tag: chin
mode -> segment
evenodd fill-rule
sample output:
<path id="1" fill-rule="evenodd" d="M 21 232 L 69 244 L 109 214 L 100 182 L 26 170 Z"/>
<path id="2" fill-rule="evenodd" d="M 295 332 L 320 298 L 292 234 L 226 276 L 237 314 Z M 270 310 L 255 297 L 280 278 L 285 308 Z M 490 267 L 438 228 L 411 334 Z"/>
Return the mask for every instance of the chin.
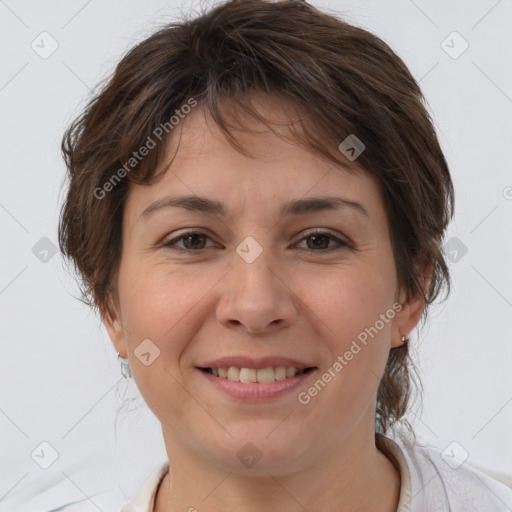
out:
<path id="1" fill-rule="evenodd" d="M 224 436 L 224 442 L 212 441 L 210 456 L 216 459 L 218 464 L 228 471 L 241 474 L 259 476 L 279 475 L 288 474 L 301 465 L 301 460 L 307 462 L 305 447 L 311 446 L 311 440 L 299 439 L 298 432 L 292 431 L 284 426 L 284 422 L 280 425 L 280 420 L 266 420 L 262 422 L 254 421 L 242 425 L 238 424 L 237 428 L 226 426 L 233 438 Z"/>

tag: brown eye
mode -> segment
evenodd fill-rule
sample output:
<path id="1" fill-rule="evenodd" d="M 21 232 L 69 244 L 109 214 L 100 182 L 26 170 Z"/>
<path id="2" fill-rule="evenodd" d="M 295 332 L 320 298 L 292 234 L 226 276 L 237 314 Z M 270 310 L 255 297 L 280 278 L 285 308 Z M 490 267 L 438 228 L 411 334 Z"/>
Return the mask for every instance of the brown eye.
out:
<path id="1" fill-rule="evenodd" d="M 325 235 L 313 235 L 306 238 L 306 239 L 312 242 L 311 244 L 307 244 L 309 249 L 327 249 L 329 245 L 329 239 L 332 237 Z"/>
<path id="2" fill-rule="evenodd" d="M 198 232 L 190 232 L 182 235 L 170 241 L 163 244 L 164 247 L 168 247 L 172 249 L 180 250 L 185 251 L 192 251 L 190 252 L 201 250 L 206 248 L 206 242 L 209 238 L 206 234 Z M 183 245 L 177 245 L 180 241 Z"/>
<path id="3" fill-rule="evenodd" d="M 184 244 L 185 248 L 190 249 L 200 249 L 204 248 L 205 243 L 204 242 L 206 237 L 204 235 L 195 233 L 197 234 L 191 234 L 184 237 L 183 236 Z"/>
<path id="4" fill-rule="evenodd" d="M 301 244 L 305 239 L 307 247 L 303 248 L 312 252 L 327 252 L 331 250 L 341 249 L 350 247 L 348 243 L 335 236 L 329 232 L 314 232 L 309 234 L 301 240 Z"/>

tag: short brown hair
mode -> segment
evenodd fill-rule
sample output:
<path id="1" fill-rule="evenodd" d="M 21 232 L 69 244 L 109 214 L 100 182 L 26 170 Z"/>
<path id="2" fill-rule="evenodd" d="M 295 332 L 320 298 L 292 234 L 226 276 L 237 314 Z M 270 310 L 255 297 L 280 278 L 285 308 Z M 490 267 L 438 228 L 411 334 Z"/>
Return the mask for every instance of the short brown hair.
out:
<path id="1" fill-rule="evenodd" d="M 155 172 L 161 164 L 168 135 L 135 166 L 98 199 L 98 192 L 160 126 L 192 98 L 207 110 L 230 142 L 241 151 L 220 103 L 226 101 L 272 128 L 249 102 L 250 92 L 276 96 L 308 113 L 294 137 L 298 143 L 335 164 L 351 167 L 337 147 L 348 135 L 355 135 L 365 146 L 356 163 L 377 179 L 385 201 L 399 285 L 409 293 L 419 295 L 428 307 L 445 284 L 449 292 L 449 272 L 441 250 L 442 238 L 453 211 L 453 184 L 419 86 L 402 61 L 382 39 L 335 16 L 320 11 L 302 0 L 230 0 L 195 18 L 166 25 L 132 48 L 120 61 L 113 74 L 63 135 L 62 150 L 70 181 L 59 224 L 59 246 L 64 255 L 72 261 L 81 278 L 82 299 L 104 314 L 117 299 L 116 282 L 121 254 L 123 209 L 130 183 L 151 184 L 162 175 Z M 408 344 L 392 350 L 377 394 L 376 429 L 383 433 L 406 413 L 411 392 L 410 357 Z M 427 265 L 433 273 L 427 293 L 423 291 L 422 273 Z"/>

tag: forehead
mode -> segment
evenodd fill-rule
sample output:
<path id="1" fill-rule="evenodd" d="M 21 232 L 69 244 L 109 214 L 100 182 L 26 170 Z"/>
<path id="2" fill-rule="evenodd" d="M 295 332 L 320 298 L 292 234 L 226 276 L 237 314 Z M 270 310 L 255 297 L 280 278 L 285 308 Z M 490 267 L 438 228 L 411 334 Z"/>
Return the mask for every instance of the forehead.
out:
<path id="1" fill-rule="evenodd" d="M 282 109 L 274 102 L 267 100 L 259 100 L 258 109 L 264 117 L 272 122 L 275 130 L 287 140 L 275 134 L 264 125 L 251 118 L 243 119 L 243 127 L 231 130 L 237 141 L 249 155 L 244 154 L 230 144 L 220 128 L 201 106 L 190 112 L 172 134 L 167 143 L 162 167 L 169 166 L 162 178 L 152 185 L 131 185 L 127 202 L 126 209 L 131 216 L 140 215 L 152 203 L 167 194 L 194 195 L 209 197 L 227 205 L 230 214 L 252 206 L 260 210 L 277 207 L 293 198 L 313 196 L 342 196 L 348 201 L 364 202 L 369 212 L 375 215 L 381 214 L 383 209 L 378 185 L 374 177 L 352 162 L 352 170 L 337 165 L 306 149 L 293 139 L 289 131 L 290 113 Z"/>

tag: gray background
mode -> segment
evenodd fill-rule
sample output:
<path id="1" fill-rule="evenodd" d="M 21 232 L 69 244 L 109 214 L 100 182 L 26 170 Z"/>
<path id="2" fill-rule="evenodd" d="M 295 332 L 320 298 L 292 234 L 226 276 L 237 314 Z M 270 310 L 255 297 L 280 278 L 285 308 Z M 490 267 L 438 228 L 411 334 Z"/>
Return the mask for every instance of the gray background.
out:
<path id="1" fill-rule="evenodd" d="M 166 457 L 159 424 L 140 398 L 133 403 L 134 413 L 116 415 L 124 396 L 138 396 L 134 385 L 123 381 L 113 346 L 98 318 L 76 299 L 77 288 L 58 253 L 52 256 L 51 247 L 57 244 L 56 230 L 65 168 L 60 156 L 60 141 L 64 128 L 80 112 L 92 88 L 112 70 L 124 52 L 158 26 L 198 7 L 198 3 L 162 1 L 37 1 L 0 0 L 0 135 L 1 145 L 0 230 L 0 340 L 0 510 L 35 512 L 95 495 L 110 488 L 117 488 L 119 503 L 131 496 Z M 512 476 L 512 346 L 511 339 L 512 317 L 512 177 L 511 170 L 512 69 L 512 1 L 367 1 L 321 0 L 312 4 L 341 13 L 346 19 L 379 35 L 403 58 L 425 93 L 455 182 L 457 207 L 448 237 L 454 288 L 447 303 L 434 309 L 420 342 L 412 340 L 424 385 L 424 404 L 409 416 L 421 438 L 443 449 L 455 441 L 469 456 L 468 461 Z M 51 459 L 51 448 L 40 444 L 47 441 L 60 456 L 47 470 L 39 466 Z M 46 30 L 59 46 L 53 54 L 46 56 L 53 43 Z M 107 511 L 97 498 L 95 509 Z M 465 40 L 470 46 L 461 55 Z"/>

